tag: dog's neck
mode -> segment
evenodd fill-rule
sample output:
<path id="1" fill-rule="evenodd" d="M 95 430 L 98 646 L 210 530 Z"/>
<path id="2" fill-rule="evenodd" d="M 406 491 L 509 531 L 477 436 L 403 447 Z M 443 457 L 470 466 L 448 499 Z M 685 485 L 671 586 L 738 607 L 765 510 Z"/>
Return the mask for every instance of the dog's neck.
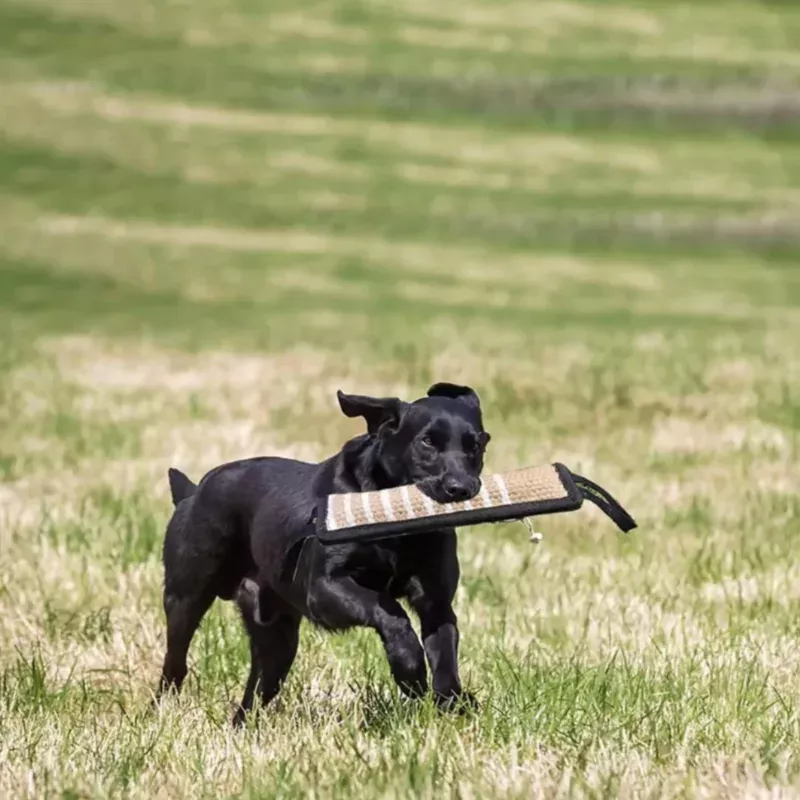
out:
<path id="1" fill-rule="evenodd" d="M 334 483 L 337 491 L 369 491 L 395 487 L 401 484 L 401 481 L 389 475 L 382 462 L 380 441 L 375 435 L 365 434 L 347 442 L 338 455 L 334 457 Z"/>

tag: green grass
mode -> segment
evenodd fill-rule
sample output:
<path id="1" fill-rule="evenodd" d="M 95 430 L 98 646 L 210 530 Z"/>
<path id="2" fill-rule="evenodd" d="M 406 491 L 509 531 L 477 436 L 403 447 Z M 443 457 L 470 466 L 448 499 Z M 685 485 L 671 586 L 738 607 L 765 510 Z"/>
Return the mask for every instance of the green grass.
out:
<path id="1" fill-rule="evenodd" d="M 290 2 L 121 0 L 10 0 L 0 6 L 0 795 L 11 797 L 705 797 L 800 796 L 800 479 L 800 146 L 800 13 L 791 3 L 454 2 Z M 483 398 L 493 471 L 559 459 L 605 484 L 635 513 L 641 528 L 622 537 L 594 509 L 535 522 L 545 541 L 533 548 L 522 525 L 465 529 L 459 543 L 463 575 L 457 599 L 465 683 L 482 701 L 477 713 L 454 719 L 397 697 L 375 634 L 361 630 L 333 637 L 304 626 L 298 660 L 278 701 L 240 732 L 228 725 L 246 675 L 249 649 L 233 607 L 215 605 L 194 641 L 187 691 L 155 712 L 149 707 L 164 647 L 160 547 L 170 508 L 165 469 L 174 464 L 196 478 L 223 460 L 268 452 L 315 460 L 331 453 L 360 426 L 337 413 L 335 389 L 415 397 L 437 379 L 471 383 Z"/>

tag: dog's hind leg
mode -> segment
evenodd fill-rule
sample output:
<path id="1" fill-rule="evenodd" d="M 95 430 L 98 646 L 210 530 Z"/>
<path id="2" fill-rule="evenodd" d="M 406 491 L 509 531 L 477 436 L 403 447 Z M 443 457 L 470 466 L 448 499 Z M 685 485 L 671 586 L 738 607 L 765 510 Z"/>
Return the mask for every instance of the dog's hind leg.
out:
<path id="1" fill-rule="evenodd" d="M 243 698 L 234 716 L 233 723 L 235 727 L 241 726 L 244 722 L 246 715 L 252 708 L 257 683 L 260 673 L 260 665 L 253 638 L 250 634 L 251 626 L 256 625 L 261 625 L 259 590 L 258 584 L 250 578 L 244 578 L 235 596 L 235 601 L 241 613 L 248 634 L 250 646 L 251 664 Z"/>
<path id="2" fill-rule="evenodd" d="M 260 695 L 262 704 L 267 705 L 279 692 L 295 659 L 299 638 L 300 616 L 284 606 L 275 597 L 272 602 L 262 594 L 257 605 L 252 604 L 252 588 L 244 585 L 252 582 L 245 580 L 242 588 L 236 597 L 250 641 L 251 666 L 243 698 L 233 720 L 234 726 L 240 726 L 253 705 L 256 692 Z M 259 611 L 260 623 L 254 617 L 254 611 Z"/>
<path id="3" fill-rule="evenodd" d="M 207 510 L 202 508 L 197 512 L 195 496 L 180 501 L 167 527 L 163 551 L 164 579 L 164 605 L 167 627 L 167 645 L 157 697 L 170 689 L 179 690 L 187 673 L 187 655 L 192 639 L 204 616 L 217 596 L 229 599 L 239 581 L 239 575 L 228 567 L 236 554 L 229 545 L 230 533 L 210 519 Z"/>
<path id="4" fill-rule="evenodd" d="M 185 595 L 164 591 L 164 604 L 167 620 L 167 645 L 158 692 L 159 697 L 171 688 L 179 692 L 187 672 L 187 654 L 193 637 L 203 617 L 213 602 L 215 593 L 208 591 Z"/>
<path id="5" fill-rule="evenodd" d="M 293 613 L 284 613 L 276 617 L 267 625 L 259 628 L 255 635 L 256 640 L 255 645 L 260 667 L 258 689 L 262 704 L 266 705 L 278 694 L 294 662 L 298 650 L 300 618 Z"/>
<path id="6" fill-rule="evenodd" d="M 250 670 L 242 700 L 234 715 L 232 722 L 234 727 L 241 727 L 244 723 L 246 716 L 252 708 L 255 694 L 256 687 L 260 673 L 260 667 L 254 644 L 251 638 L 250 645 L 251 663 Z"/>

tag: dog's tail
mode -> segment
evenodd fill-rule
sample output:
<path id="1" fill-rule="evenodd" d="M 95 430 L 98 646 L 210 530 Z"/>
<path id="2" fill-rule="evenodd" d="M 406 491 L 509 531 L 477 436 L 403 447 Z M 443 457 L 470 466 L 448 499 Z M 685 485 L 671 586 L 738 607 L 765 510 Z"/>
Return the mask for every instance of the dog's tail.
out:
<path id="1" fill-rule="evenodd" d="M 193 495 L 198 486 L 192 482 L 185 474 L 174 468 L 169 468 L 168 473 L 168 477 L 173 504 L 176 506 L 184 499 Z"/>

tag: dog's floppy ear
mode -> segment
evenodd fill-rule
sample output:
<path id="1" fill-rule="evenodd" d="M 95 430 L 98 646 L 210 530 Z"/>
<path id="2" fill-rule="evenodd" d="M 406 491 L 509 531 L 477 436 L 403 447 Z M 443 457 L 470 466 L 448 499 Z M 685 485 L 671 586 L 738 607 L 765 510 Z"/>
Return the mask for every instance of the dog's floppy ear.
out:
<path id="1" fill-rule="evenodd" d="M 347 417 L 363 417 L 367 424 L 368 433 L 375 434 L 386 425 L 394 429 L 398 425 L 405 403 L 397 398 L 376 398 L 367 396 L 346 394 L 339 390 L 337 396 L 341 410 Z"/>
<path id="2" fill-rule="evenodd" d="M 468 405 L 476 410 L 480 411 L 480 401 L 478 396 L 474 390 L 469 387 L 445 382 L 437 383 L 430 387 L 427 393 L 429 397 L 445 397 L 458 400 Z"/>

